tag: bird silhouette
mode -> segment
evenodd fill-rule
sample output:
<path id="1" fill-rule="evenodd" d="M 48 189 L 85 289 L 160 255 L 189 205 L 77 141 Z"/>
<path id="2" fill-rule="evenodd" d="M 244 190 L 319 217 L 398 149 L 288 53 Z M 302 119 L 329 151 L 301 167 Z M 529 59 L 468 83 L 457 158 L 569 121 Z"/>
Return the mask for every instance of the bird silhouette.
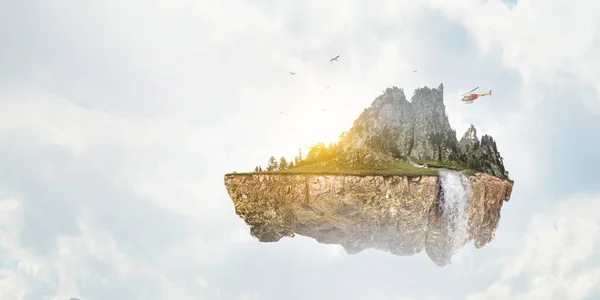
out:
<path id="1" fill-rule="evenodd" d="M 330 59 L 330 62 L 337 61 L 339 60 L 337 59 L 341 56 L 339 55 L 338 55 L 335 57 Z"/>
<path id="2" fill-rule="evenodd" d="M 293 72 L 289 72 L 289 74 L 294 75 L 295 75 L 297 74 Z"/>

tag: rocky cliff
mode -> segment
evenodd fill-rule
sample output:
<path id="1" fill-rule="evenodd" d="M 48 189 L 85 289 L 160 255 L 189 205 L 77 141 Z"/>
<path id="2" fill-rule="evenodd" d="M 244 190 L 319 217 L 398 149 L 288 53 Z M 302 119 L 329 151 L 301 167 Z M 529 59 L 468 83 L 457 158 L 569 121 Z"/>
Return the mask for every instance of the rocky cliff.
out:
<path id="1" fill-rule="evenodd" d="M 508 179 L 508 171 L 504 169 L 503 160 L 498 151 L 496 144 L 492 137 L 488 135 L 483 135 L 481 142 L 479 141 L 475 127 L 472 124 L 458 143 L 458 160 L 473 169 L 499 177 L 499 178 Z"/>
<path id="2" fill-rule="evenodd" d="M 376 98 L 369 108 L 365 109 L 355 122 L 350 130 L 342 135 L 340 143 L 344 149 L 357 148 L 368 149 L 389 154 L 397 158 L 407 158 L 424 161 L 455 161 L 463 164 L 468 168 L 495 176 L 504 179 L 508 179 L 508 173 L 504 168 L 502 158 L 492 137 L 487 135 L 483 136 L 481 144 L 477 139 L 473 125 L 458 143 L 456 132 L 451 128 L 445 109 L 443 98 L 443 83 L 437 89 L 425 87 L 416 90 L 410 102 L 406 98 L 403 90 L 396 87 L 386 89 L 384 93 Z"/>
<path id="3" fill-rule="evenodd" d="M 229 194 L 235 205 L 235 211 L 250 227 L 251 235 L 263 242 L 275 242 L 286 236 L 292 237 L 296 234 L 311 237 L 321 243 L 342 245 L 348 254 L 354 254 L 368 248 L 372 248 L 403 256 L 414 255 L 424 249 L 431 259 L 441 267 L 451 262 L 450 258 L 469 241 L 473 241 L 478 249 L 492 240 L 499 221 L 502 203 L 509 200 L 513 183 L 487 174 L 478 173 L 470 177 L 469 199 L 466 210 L 468 223 L 467 235 L 461 241 L 454 241 L 448 231 L 456 224 L 442 213 L 440 197 L 441 188 L 438 176 L 361 176 L 294 174 L 230 174 L 225 177 L 225 184 Z"/>

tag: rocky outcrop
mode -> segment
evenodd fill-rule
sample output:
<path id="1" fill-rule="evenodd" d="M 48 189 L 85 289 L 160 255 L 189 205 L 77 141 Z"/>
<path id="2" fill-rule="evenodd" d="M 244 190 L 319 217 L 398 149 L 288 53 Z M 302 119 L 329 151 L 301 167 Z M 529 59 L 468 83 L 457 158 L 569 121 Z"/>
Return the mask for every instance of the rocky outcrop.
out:
<path id="1" fill-rule="evenodd" d="M 451 128 L 446 115 L 443 100 L 443 84 L 436 89 L 426 87 L 417 89 L 410 103 L 406 98 L 403 90 L 396 87 L 388 88 L 383 95 L 377 97 L 370 107 L 364 111 L 354 123 L 352 128 L 343 136 L 341 143 L 346 147 L 369 148 L 376 151 L 389 153 L 397 157 L 410 157 L 420 160 L 451 160 L 456 153 L 456 134 Z"/>
<path id="2" fill-rule="evenodd" d="M 275 242 L 286 236 L 292 237 L 296 234 L 311 237 L 321 243 L 342 245 L 348 254 L 354 254 L 368 248 L 373 248 L 404 256 L 416 254 L 424 250 L 437 265 L 443 266 L 448 264 L 452 255 L 449 244 L 448 226 L 440 216 L 440 187 L 437 176 L 372 176 L 273 174 L 227 174 L 225 178 L 225 185 L 234 204 L 236 213 L 250 226 L 251 235 L 263 242 Z M 471 184 L 468 208 L 469 230 L 467 239 L 461 241 L 462 245 L 472 240 L 479 249 L 491 241 L 499 220 L 502 203 L 509 200 L 513 183 L 486 174 L 478 173 L 469 178 Z"/>
<path id="3" fill-rule="evenodd" d="M 340 139 L 340 145 L 345 149 L 357 148 L 368 149 L 377 152 L 389 154 L 397 158 L 410 158 L 423 161 L 454 161 L 467 165 L 477 171 L 508 179 L 508 174 L 504 169 L 502 159 L 492 138 L 486 135 L 482 138 L 481 144 L 477 139 L 473 125 L 465 134 L 461 142 L 457 141 L 456 133 L 451 127 L 445 109 L 443 98 L 443 83 L 437 89 L 425 87 L 416 90 L 410 102 L 406 98 L 403 90 L 396 87 L 386 89 L 384 93 L 376 98 L 370 107 L 364 110 L 347 133 L 343 134 Z M 470 140 L 473 134 L 475 140 Z"/>
<path id="4" fill-rule="evenodd" d="M 470 163 L 474 163 L 471 161 L 472 157 L 468 157 L 468 154 L 477 150 L 480 145 L 475 127 L 472 124 L 468 130 L 465 133 L 461 139 L 458 144 L 458 149 L 460 154 L 460 158 L 464 161 Z"/>
<path id="5" fill-rule="evenodd" d="M 419 160 L 440 161 L 446 161 L 455 159 L 457 142 L 455 132 L 450 125 L 445 110 L 445 106 L 443 102 L 443 84 L 436 89 L 432 89 L 425 87 L 416 90 L 414 95 L 411 100 L 414 111 L 413 122 L 414 126 L 413 135 L 413 147 L 409 156 Z"/>
<path id="6" fill-rule="evenodd" d="M 340 143 L 345 149 L 352 148 L 367 148 L 380 152 L 392 154 L 397 157 L 404 157 L 410 155 L 413 145 L 413 139 L 414 123 L 412 122 L 414 114 L 413 108 L 406 98 L 402 89 L 395 88 L 388 88 L 384 94 L 376 98 L 370 108 L 365 109 L 358 119 L 354 121 L 353 126 L 348 133 L 344 133 L 341 138 Z"/>
<path id="7" fill-rule="evenodd" d="M 508 171 L 505 170 L 503 163 L 503 159 L 497 149 L 496 143 L 490 135 L 483 135 L 481 142 L 479 141 L 475 127 L 472 124 L 471 126 L 462 137 L 458 144 L 459 161 L 463 162 L 467 166 L 472 169 L 489 174 L 504 179 L 508 179 L 509 177 Z"/>

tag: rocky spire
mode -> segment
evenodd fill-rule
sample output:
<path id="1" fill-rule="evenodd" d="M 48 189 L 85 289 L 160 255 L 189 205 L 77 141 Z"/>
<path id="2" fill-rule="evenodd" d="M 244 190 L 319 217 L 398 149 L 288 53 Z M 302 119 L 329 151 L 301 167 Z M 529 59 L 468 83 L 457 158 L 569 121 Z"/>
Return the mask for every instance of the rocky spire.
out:
<path id="1" fill-rule="evenodd" d="M 480 145 L 479 141 L 477 137 L 477 132 L 474 126 L 472 124 L 467 130 L 461 139 L 458 144 L 458 147 L 460 155 L 459 155 L 464 161 L 464 157 L 461 157 L 465 154 L 467 154 L 477 149 Z"/>
<path id="2" fill-rule="evenodd" d="M 480 143 L 475 127 L 472 125 L 458 142 L 455 131 L 451 127 L 445 109 L 443 98 L 443 84 L 439 84 L 438 89 L 425 87 L 416 89 L 411 101 L 407 100 L 403 90 L 396 87 L 388 88 L 383 93 L 375 99 L 370 107 L 364 110 L 348 132 L 342 135 L 340 142 L 344 149 L 353 148 L 366 149 L 377 152 L 391 155 L 397 158 L 411 158 L 424 161 L 458 161 L 475 170 L 487 173 L 504 179 L 508 179 L 508 174 L 504 169 L 502 158 L 498 152 L 494 141 L 490 136 L 484 135 Z"/>
<path id="3" fill-rule="evenodd" d="M 396 87 L 389 88 L 372 103 L 371 107 L 366 109 L 353 124 L 353 126 L 345 136 L 342 142 L 346 147 L 368 148 L 372 150 L 388 153 L 398 157 L 410 157 L 420 160 L 450 160 L 455 158 L 457 151 L 456 147 L 457 143 L 455 132 L 451 128 L 445 110 L 445 106 L 443 102 L 443 84 L 436 89 L 425 87 L 417 89 L 410 102 L 406 98 L 403 90 Z"/>
<path id="4" fill-rule="evenodd" d="M 414 95 L 411 100 L 413 108 L 413 148 L 409 156 L 420 160 L 439 161 L 445 161 L 455 159 L 457 142 L 456 137 L 456 133 L 452 130 L 447 117 L 443 100 L 443 85 L 439 85 L 438 89 L 431 89 L 426 87 L 416 90 Z"/>
<path id="5" fill-rule="evenodd" d="M 388 153 L 398 157 L 404 157 L 409 155 L 411 151 L 413 130 L 414 125 L 412 120 L 414 115 L 412 105 L 407 100 L 403 90 L 395 87 L 387 89 L 382 95 L 377 97 L 370 107 L 364 110 L 348 132 L 340 141 L 344 147 L 365 148 L 379 152 Z"/>
<path id="6" fill-rule="evenodd" d="M 464 163 L 470 168 L 482 172 L 490 174 L 503 179 L 508 179 L 508 173 L 504 168 L 503 163 L 503 159 L 497 149 L 496 143 L 490 135 L 484 135 L 480 142 L 477 137 L 475 128 L 472 124 L 465 133 L 458 144 L 459 154 L 458 156 L 460 161 Z"/>

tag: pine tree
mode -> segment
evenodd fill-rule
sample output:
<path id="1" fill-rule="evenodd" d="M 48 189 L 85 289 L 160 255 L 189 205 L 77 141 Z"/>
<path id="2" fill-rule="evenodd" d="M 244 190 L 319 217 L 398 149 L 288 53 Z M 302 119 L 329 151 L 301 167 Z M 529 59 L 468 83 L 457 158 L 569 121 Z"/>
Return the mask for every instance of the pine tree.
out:
<path id="1" fill-rule="evenodd" d="M 254 172 L 259 172 L 259 167 L 257 167 L 259 166 L 255 167 Z"/>
<path id="2" fill-rule="evenodd" d="M 297 167 L 302 161 L 302 150 L 301 148 L 297 149 L 299 150 L 298 155 L 295 157 L 294 162 Z"/>
<path id="3" fill-rule="evenodd" d="M 282 156 L 280 159 L 279 166 L 279 170 L 284 170 L 288 168 L 288 164 L 286 158 Z"/>
<path id="4" fill-rule="evenodd" d="M 289 169 L 294 168 L 294 166 L 295 166 L 293 161 L 289 163 L 288 168 Z"/>
<path id="5" fill-rule="evenodd" d="M 275 171 L 279 168 L 278 163 L 276 160 L 274 156 L 271 156 L 268 163 L 267 170 L 268 171 Z"/>
<path id="6" fill-rule="evenodd" d="M 258 167 L 258 172 L 263 172 L 263 170 L 261 166 Z"/>
<path id="7" fill-rule="evenodd" d="M 315 146 L 311 147 L 306 159 L 309 161 L 314 162 L 318 162 L 323 160 L 327 158 L 327 148 L 324 144 L 323 142 L 318 142 Z"/>

